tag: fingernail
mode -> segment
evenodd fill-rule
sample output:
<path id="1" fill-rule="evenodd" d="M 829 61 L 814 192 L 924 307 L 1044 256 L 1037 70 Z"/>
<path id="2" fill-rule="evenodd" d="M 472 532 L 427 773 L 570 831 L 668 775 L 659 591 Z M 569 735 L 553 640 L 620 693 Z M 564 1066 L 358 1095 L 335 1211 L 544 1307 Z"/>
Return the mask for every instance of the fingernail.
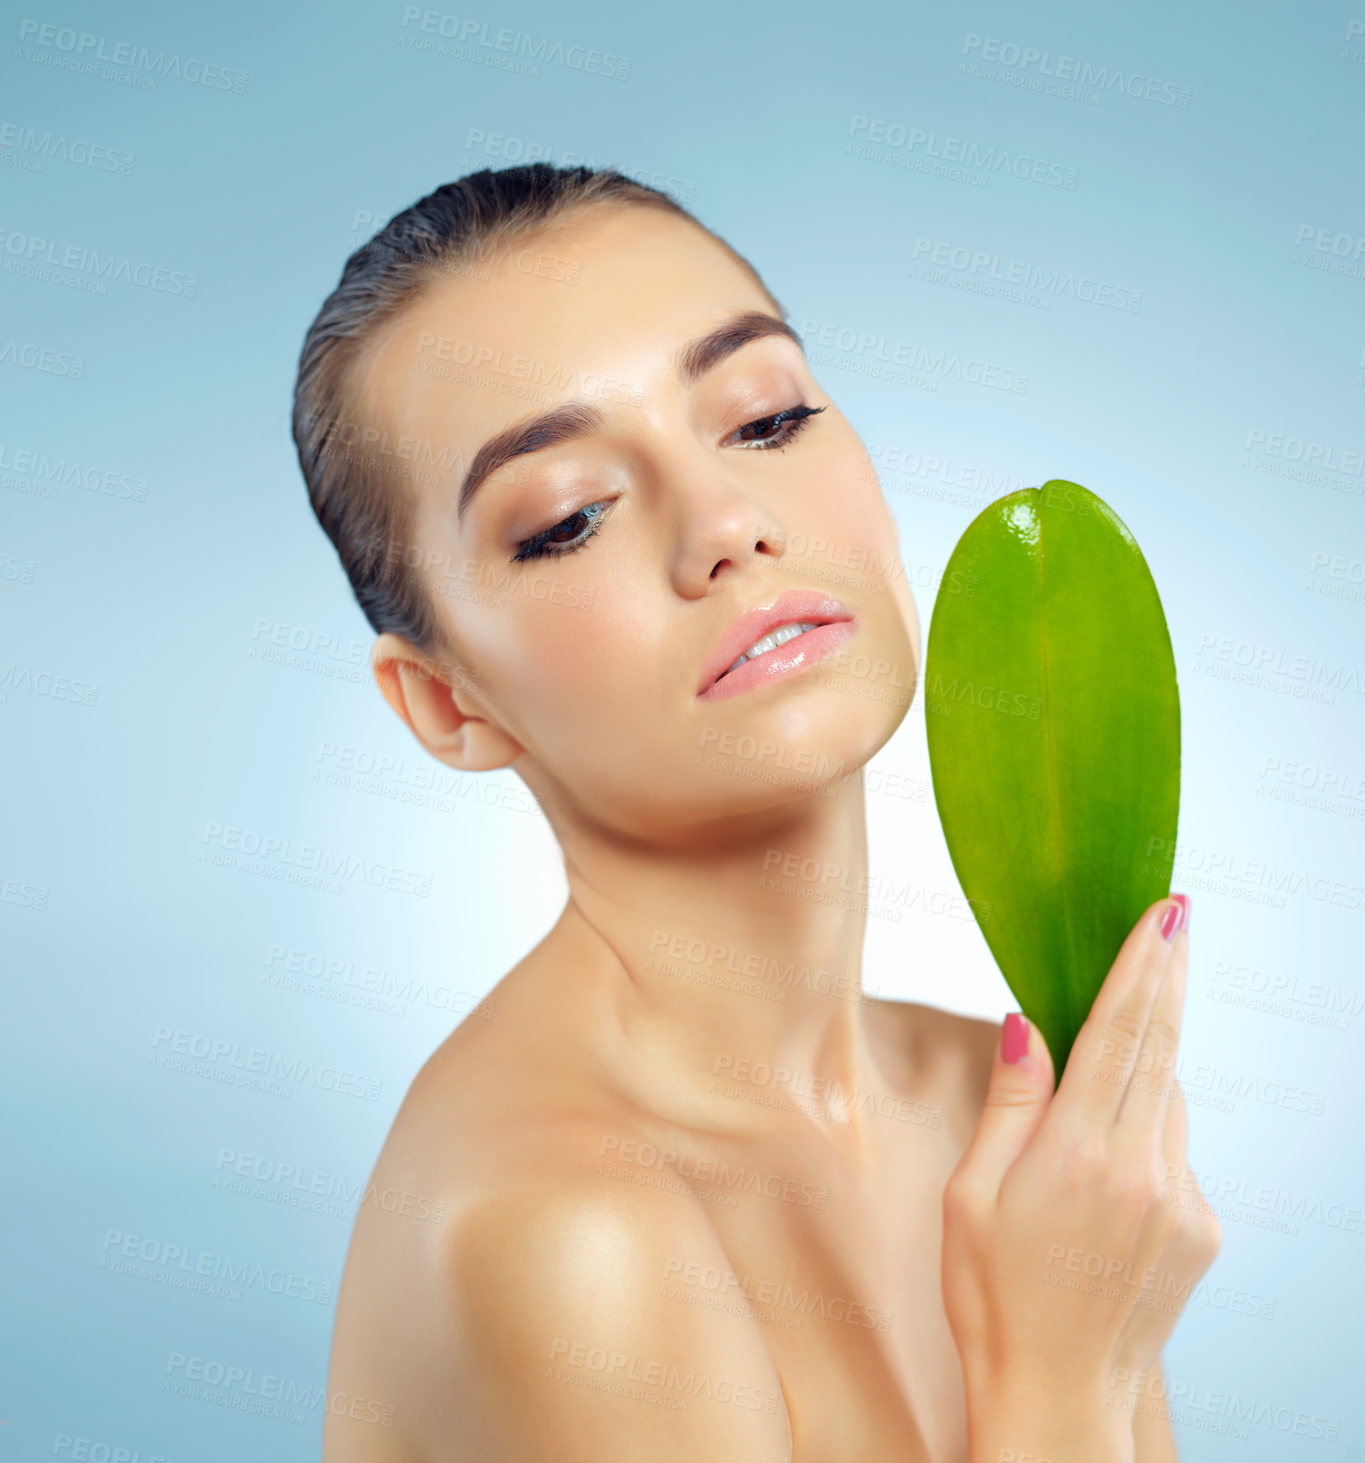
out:
<path id="1" fill-rule="evenodd" d="M 1160 932 L 1163 939 L 1168 941 L 1172 939 L 1180 920 L 1182 912 L 1181 906 L 1173 901 L 1168 903 L 1162 915 L 1160 926 Z"/>
<path id="2" fill-rule="evenodd" d="M 1182 930 L 1188 930 L 1189 919 L 1190 901 L 1188 896 L 1184 894 L 1171 894 L 1169 898 L 1180 903 L 1181 913 L 1178 928 Z"/>
<path id="3" fill-rule="evenodd" d="M 1005 1017 L 1001 1040 L 1001 1054 L 1003 1062 L 1007 1064 L 1016 1064 L 1027 1054 L 1029 1043 L 1028 1024 L 1021 1013 L 1011 1012 Z"/>

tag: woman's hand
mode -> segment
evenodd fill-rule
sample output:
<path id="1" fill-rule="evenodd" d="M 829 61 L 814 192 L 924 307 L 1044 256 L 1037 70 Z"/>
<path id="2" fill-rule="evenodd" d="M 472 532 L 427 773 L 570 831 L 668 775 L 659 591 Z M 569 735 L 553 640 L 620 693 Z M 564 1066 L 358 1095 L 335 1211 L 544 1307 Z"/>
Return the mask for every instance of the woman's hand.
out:
<path id="1" fill-rule="evenodd" d="M 942 1279 L 946 1311 L 962 1361 L 967 1392 L 972 1463 L 996 1463 L 1013 1455 L 1061 1463 L 1132 1459 L 1131 1414 L 1122 1407 L 1133 1381 L 1156 1361 L 1186 1299 L 1221 1247 L 1221 1227 L 1186 1164 L 1186 1107 L 1173 1075 L 1186 984 L 1188 900 L 1174 895 L 1148 908 L 1127 937 L 1072 1048 L 1055 1096 L 1052 1060 L 1040 1033 L 1021 1017 L 1008 1017 L 976 1134 L 945 1189 Z"/>

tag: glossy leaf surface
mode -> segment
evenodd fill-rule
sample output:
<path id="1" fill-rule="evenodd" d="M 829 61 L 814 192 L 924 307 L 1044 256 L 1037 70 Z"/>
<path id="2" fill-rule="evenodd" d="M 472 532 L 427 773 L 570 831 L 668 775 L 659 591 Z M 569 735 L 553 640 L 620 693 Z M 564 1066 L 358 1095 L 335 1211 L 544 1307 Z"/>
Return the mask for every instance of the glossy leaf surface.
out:
<path id="1" fill-rule="evenodd" d="M 1179 801 L 1180 719 L 1178 690 L 1169 633 L 1155 584 L 1133 535 L 1107 504 L 1077 484 L 1056 480 L 996 500 L 972 521 L 950 557 L 936 598 L 926 647 L 925 696 L 928 748 L 936 803 L 955 870 L 988 945 L 1020 1007 L 1046 1038 L 1058 1080 L 1077 1033 L 1124 939 L 1147 905 L 1168 894 Z"/>

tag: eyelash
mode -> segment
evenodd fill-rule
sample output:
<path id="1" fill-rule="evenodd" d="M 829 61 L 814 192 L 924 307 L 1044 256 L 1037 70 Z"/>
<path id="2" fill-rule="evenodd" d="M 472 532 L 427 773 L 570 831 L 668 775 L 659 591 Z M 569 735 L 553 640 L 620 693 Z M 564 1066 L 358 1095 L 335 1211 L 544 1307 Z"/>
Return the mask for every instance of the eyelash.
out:
<path id="1" fill-rule="evenodd" d="M 546 557 L 556 558 L 583 548 L 598 531 L 598 526 L 593 526 L 581 537 L 563 546 L 550 543 L 552 536 L 576 520 L 585 518 L 593 525 L 603 517 L 602 503 L 593 503 L 567 517 L 544 532 L 520 543 L 510 562 L 525 562 Z M 751 451 L 775 450 L 787 446 L 806 426 L 810 418 L 824 411 L 825 407 L 811 407 L 800 404 L 746 423 L 737 430 L 743 432 L 753 428 L 773 426 L 784 430 L 781 435 L 762 439 L 750 438 L 741 449 Z"/>

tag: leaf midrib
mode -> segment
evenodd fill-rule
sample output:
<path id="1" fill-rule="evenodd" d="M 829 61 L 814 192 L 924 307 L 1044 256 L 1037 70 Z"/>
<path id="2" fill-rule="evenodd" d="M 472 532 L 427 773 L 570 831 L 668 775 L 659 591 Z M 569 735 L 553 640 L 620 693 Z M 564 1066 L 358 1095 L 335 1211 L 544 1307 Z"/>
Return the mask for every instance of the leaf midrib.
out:
<path id="1" fill-rule="evenodd" d="M 1074 937 L 1069 900 L 1063 880 L 1065 868 L 1061 843 L 1060 797 L 1054 727 L 1053 702 L 1050 692 L 1050 673 L 1044 563 L 1046 552 L 1042 511 L 1042 490 L 1039 488 L 1038 521 L 1039 607 L 1039 630 L 1046 750 L 1048 794 L 1051 821 L 1053 855 L 1056 863 L 1057 885 L 1060 895 L 1063 941 L 1069 966 L 1065 974 L 1066 1016 L 1075 1025 L 1075 991 L 1074 986 L 1075 958 Z"/>

